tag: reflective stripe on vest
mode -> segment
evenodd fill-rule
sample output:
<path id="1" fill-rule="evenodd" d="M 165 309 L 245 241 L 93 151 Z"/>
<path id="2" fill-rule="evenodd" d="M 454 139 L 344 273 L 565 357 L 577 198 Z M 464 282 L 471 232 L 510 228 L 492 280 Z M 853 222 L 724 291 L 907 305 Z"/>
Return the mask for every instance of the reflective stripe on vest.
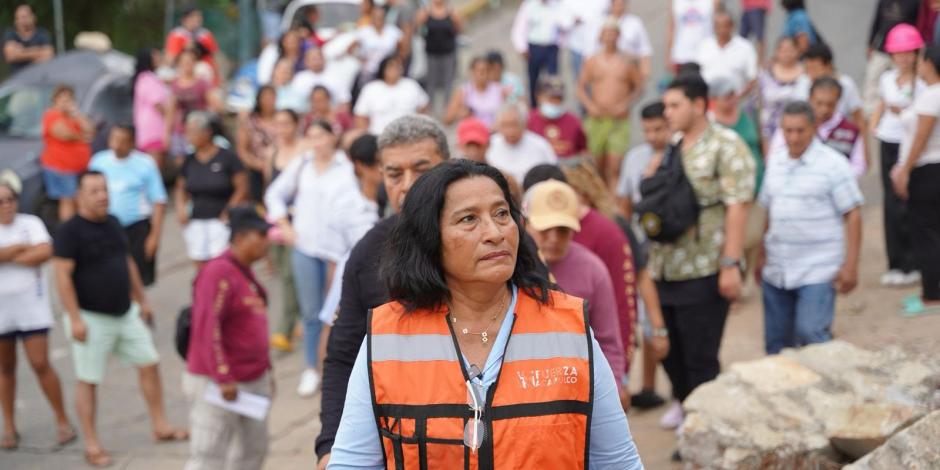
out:
<path id="1" fill-rule="evenodd" d="M 388 469 L 486 469 L 509 468 L 570 469 L 587 468 L 593 391 L 593 349 L 582 299 L 551 291 L 549 303 L 544 305 L 519 289 L 514 319 L 497 381 L 488 389 L 483 417 L 486 428 L 483 446 L 474 455 L 463 444 L 464 425 L 473 414 L 467 402 L 466 375 L 446 311 L 423 310 L 406 313 L 401 305 L 393 302 L 377 308 L 370 314 L 367 348 L 373 407 Z"/>

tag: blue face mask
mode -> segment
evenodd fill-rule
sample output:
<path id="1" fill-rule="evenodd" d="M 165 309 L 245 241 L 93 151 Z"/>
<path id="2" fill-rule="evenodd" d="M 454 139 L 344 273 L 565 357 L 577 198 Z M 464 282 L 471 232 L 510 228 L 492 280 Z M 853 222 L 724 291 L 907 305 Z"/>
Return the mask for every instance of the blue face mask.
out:
<path id="1" fill-rule="evenodd" d="M 561 105 L 557 105 L 553 103 L 546 102 L 539 105 L 539 111 L 542 115 L 551 120 L 557 119 L 563 115 L 565 111 Z"/>

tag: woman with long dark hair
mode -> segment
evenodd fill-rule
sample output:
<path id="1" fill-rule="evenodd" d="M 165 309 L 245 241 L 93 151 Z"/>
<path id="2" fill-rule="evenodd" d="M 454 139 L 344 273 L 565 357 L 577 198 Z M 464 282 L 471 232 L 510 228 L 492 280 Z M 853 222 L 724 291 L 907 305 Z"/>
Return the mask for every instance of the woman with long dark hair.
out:
<path id="1" fill-rule="evenodd" d="M 132 82 L 133 96 L 133 119 L 135 130 L 135 147 L 149 154 L 157 164 L 158 168 L 162 168 L 169 148 L 175 109 L 175 101 L 169 87 L 156 75 L 155 70 L 162 61 L 162 52 L 156 48 L 142 48 L 137 52 L 134 78 Z"/>
<path id="2" fill-rule="evenodd" d="M 921 276 L 922 293 L 905 299 L 904 310 L 908 315 L 940 310 L 940 182 L 940 127 L 937 122 L 940 115 L 940 45 L 928 45 L 918 60 L 918 74 L 927 86 L 911 106 L 902 112 L 901 120 L 907 132 L 901 146 L 900 159 L 891 172 L 891 179 L 894 190 L 900 198 L 907 201 L 912 237 L 912 246 Z"/>
<path id="3" fill-rule="evenodd" d="M 362 89 L 353 111 L 357 128 L 365 130 L 375 135 L 380 135 L 386 125 L 398 118 L 409 114 L 422 113 L 427 110 L 429 102 L 428 96 L 416 81 L 404 75 L 404 63 L 400 57 L 393 55 L 385 58 L 379 65 L 376 79 L 369 83 Z"/>
<path id="4" fill-rule="evenodd" d="M 382 274 L 391 302 L 372 310 L 368 332 L 351 374 L 343 417 L 330 458 L 330 469 L 401 467 L 406 462 L 420 468 L 506 467 L 545 468 L 587 468 L 609 468 L 632 469 L 642 468 L 618 395 L 613 375 L 589 327 L 583 300 L 550 289 L 535 249 L 523 241 L 523 217 L 502 174 L 493 167 L 466 159 L 441 164 L 422 176 L 409 191 L 382 260 Z"/>
<path id="5" fill-rule="evenodd" d="M 269 181 L 265 176 L 275 145 L 275 136 L 276 90 L 271 86 L 266 85 L 259 88 L 257 92 L 254 107 L 250 114 L 239 117 L 236 135 L 236 148 L 239 157 L 249 173 L 250 193 L 252 200 L 258 202 L 262 201 L 265 187 Z"/>

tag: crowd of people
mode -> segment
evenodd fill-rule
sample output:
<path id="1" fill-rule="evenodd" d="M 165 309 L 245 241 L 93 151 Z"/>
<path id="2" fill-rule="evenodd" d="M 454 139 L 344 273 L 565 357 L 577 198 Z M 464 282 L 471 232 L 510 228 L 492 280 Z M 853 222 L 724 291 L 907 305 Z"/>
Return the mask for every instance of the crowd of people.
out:
<path id="1" fill-rule="evenodd" d="M 670 429 L 682 426 L 684 398 L 721 371 L 718 354 L 728 313 L 752 275 L 763 297 L 765 352 L 830 340 L 836 299 L 858 285 L 862 231 L 860 178 L 878 166 L 884 188 L 885 286 L 921 285 L 921 293 L 904 299 L 902 313 L 913 315 L 940 310 L 940 49 L 934 1 L 879 0 L 869 39 L 870 62 L 864 90 L 835 68 L 835 55 L 800 0 L 780 0 L 787 17 L 781 35 L 768 44 L 765 29 L 771 0 L 670 0 L 664 81 L 652 83 L 650 37 L 626 1 L 523 0 L 512 25 L 511 48 L 527 62 L 525 80 L 507 70 L 501 50 L 469 58 L 466 83 L 458 83 L 458 45 L 465 21 L 447 0 L 432 0 L 417 10 L 405 2 L 364 1 L 351 46 L 340 56 L 327 54 L 315 6 L 285 32 L 270 31 L 258 64 L 253 105 L 232 115 L 226 107 L 219 47 L 197 8 L 186 8 L 163 46 L 139 51 L 133 83 L 133 121 L 108 128 L 105 148 L 92 148 L 96 125 L 78 108 L 72 87 L 57 86 L 43 120 L 42 174 L 47 196 L 59 202 L 52 235 L 36 216 L 16 213 L 21 184 L 11 171 L 0 175 L 0 396 L 4 420 L 1 448 L 15 449 L 20 441 L 14 419 L 16 342 L 19 338 L 55 415 L 60 445 L 77 438 L 63 404 L 61 384 L 48 359 L 48 333 L 54 322 L 42 266 L 51 260 L 76 376 L 76 406 L 87 463 L 101 467 L 113 461 L 95 432 L 96 394 L 112 354 L 137 367 L 156 441 L 191 440 L 187 469 L 260 468 L 268 449 L 267 421 L 247 418 L 210 400 L 234 401 L 241 393 L 273 397 L 270 349 L 286 353 L 300 345 L 305 364 L 296 393 L 305 398 L 321 393 L 321 430 L 315 445 L 320 468 L 382 468 L 387 464 L 460 465 L 466 458 L 542 463 L 642 468 L 624 411 L 668 404 L 656 391 L 656 368 L 662 363 L 673 394 L 659 424 Z M 159 281 L 156 266 L 169 207 L 196 272 L 180 350 L 187 364 L 183 385 L 191 406 L 188 432 L 167 422 L 146 288 Z M 3 43 L 4 58 L 15 68 L 53 57 L 48 38 L 28 6 L 20 6 Z M 270 298 L 250 267 L 267 258 L 280 281 L 279 318 L 269 321 Z M 420 80 L 410 77 L 413 35 L 425 36 L 428 71 Z M 633 362 L 642 366 L 640 392 L 630 395 Z M 504 437 L 513 426 L 531 427 L 531 436 Z M 452 147 L 442 125 L 457 126 Z M 637 117 L 643 136 L 630 136 Z"/>

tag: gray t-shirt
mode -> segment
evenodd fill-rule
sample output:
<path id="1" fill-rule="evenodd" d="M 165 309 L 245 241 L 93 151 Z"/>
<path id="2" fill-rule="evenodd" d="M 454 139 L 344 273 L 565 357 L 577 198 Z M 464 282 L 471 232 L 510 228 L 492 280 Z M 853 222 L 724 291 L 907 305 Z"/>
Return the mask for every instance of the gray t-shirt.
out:
<path id="1" fill-rule="evenodd" d="M 634 204 L 641 200 L 640 185 L 644 172 L 652 158 L 654 153 L 652 147 L 645 143 L 632 148 L 626 155 L 624 160 L 616 189 L 618 196 L 623 197 L 629 197 Z"/>

